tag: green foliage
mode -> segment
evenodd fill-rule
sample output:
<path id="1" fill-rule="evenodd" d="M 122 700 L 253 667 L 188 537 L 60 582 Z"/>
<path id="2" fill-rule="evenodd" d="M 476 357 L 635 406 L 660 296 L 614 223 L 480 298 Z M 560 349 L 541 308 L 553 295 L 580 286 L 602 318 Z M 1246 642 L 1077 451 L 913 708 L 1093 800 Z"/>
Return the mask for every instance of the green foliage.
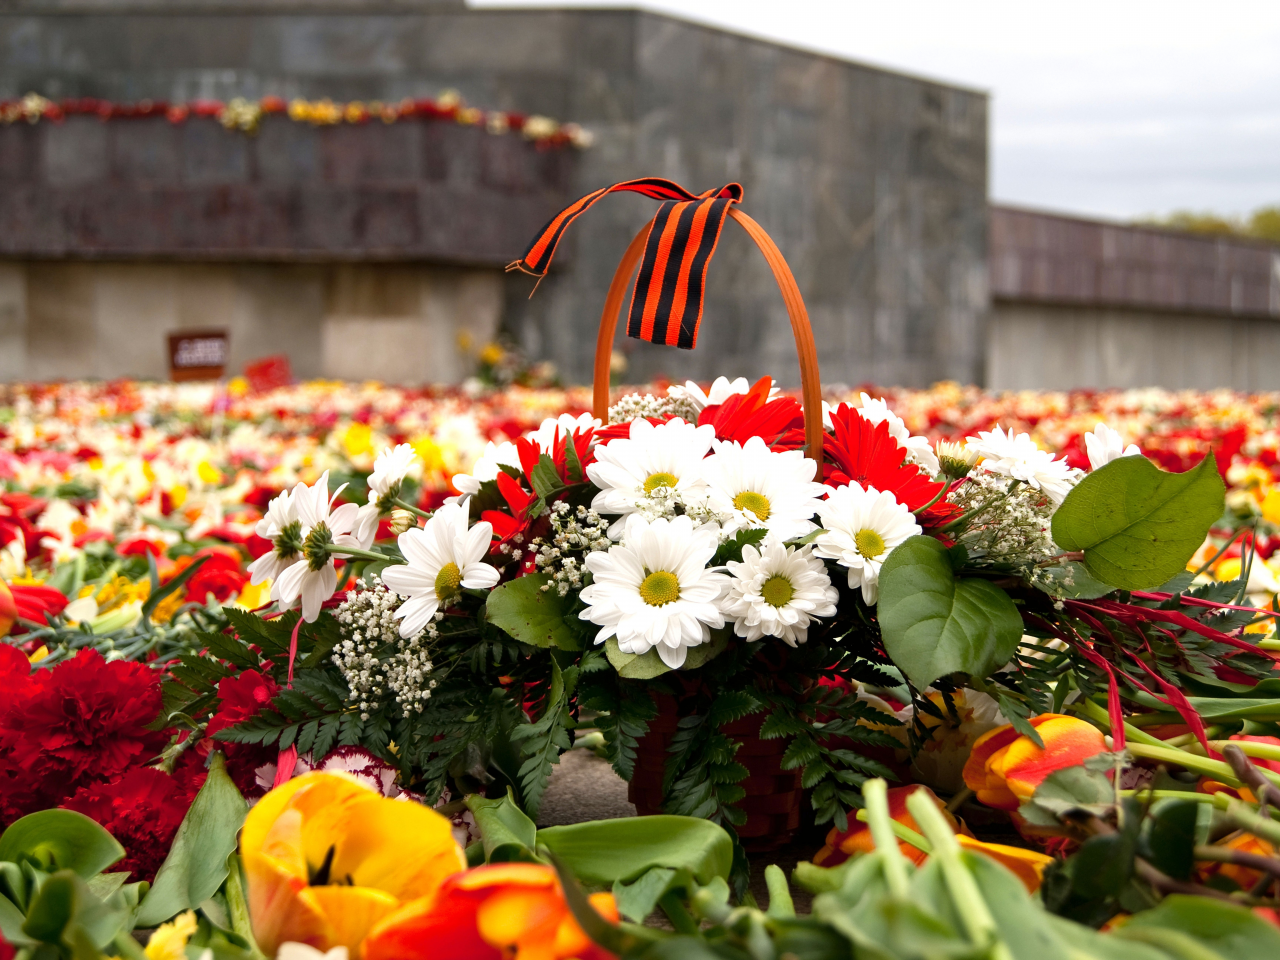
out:
<path id="1" fill-rule="evenodd" d="M 549 575 L 539 573 L 519 577 L 495 588 L 488 596 L 486 603 L 486 616 L 489 621 L 519 641 L 539 647 L 552 647 L 567 651 L 581 650 L 583 645 L 580 631 L 575 628 L 576 619 L 571 612 L 574 599 L 562 597 L 553 589 L 541 589 L 551 581 Z"/>
<path id="2" fill-rule="evenodd" d="M 487 799 L 479 795 L 471 795 L 466 798 L 466 806 L 472 812 L 477 827 L 481 833 L 485 863 L 493 863 L 536 859 L 537 829 L 533 821 L 521 810 L 512 793 L 508 791 L 507 795 L 497 799 Z"/>
<path id="3" fill-rule="evenodd" d="M 237 788 L 226 772 L 222 754 L 215 753 L 205 782 L 182 821 L 171 848 L 137 914 L 137 923 L 142 926 L 154 926 L 187 909 L 194 909 L 214 895 L 227 877 L 227 859 L 236 848 L 238 832 L 245 819 L 247 807 Z"/>
<path id="4" fill-rule="evenodd" d="M 657 707 L 648 689 L 642 686 L 618 681 L 618 675 L 611 670 L 592 673 L 584 672 L 581 688 L 580 701 L 582 707 L 601 712 L 594 722 L 605 737 L 605 755 L 617 774 L 629 782 L 634 775 L 636 755 L 639 741 L 648 731 L 649 722 L 657 716 Z"/>
<path id="5" fill-rule="evenodd" d="M 958 672 L 984 677 L 1011 659 L 1022 635 L 1022 620 L 1015 605 L 1004 591 L 985 580 L 956 577 L 947 548 L 934 538 L 921 535 L 910 538 L 893 550 L 880 571 L 878 616 L 886 652 L 917 688 L 921 690 L 942 676 Z"/>
<path id="6" fill-rule="evenodd" d="M 102 871 L 125 855 L 125 850 L 107 831 L 94 821 L 80 813 L 61 809 L 51 809 L 29 814 L 12 823 L 0 836 L 0 862 L 25 863 L 45 873 L 67 870 L 86 880 Z"/>
<path id="7" fill-rule="evenodd" d="M 569 731 L 573 723 L 570 708 L 580 672 L 578 665 L 561 668 L 553 656 L 551 660 L 551 678 L 542 714 L 538 720 L 522 724 L 511 732 L 510 739 L 521 744 L 526 758 L 520 768 L 518 773 L 523 791 L 525 809 L 535 818 L 553 766 L 558 763 L 560 753 L 572 746 Z"/>
<path id="8" fill-rule="evenodd" d="M 1143 457 L 1121 457 L 1085 477 L 1071 492 L 1053 516 L 1052 531 L 1055 542 L 1066 550 L 1081 551 L 1091 576 L 1121 589 L 1138 590 L 1159 586 L 1184 569 L 1191 556 L 1200 547 L 1210 526 L 1221 516 L 1225 490 L 1211 453 L 1196 467 L 1182 474 L 1166 473 Z"/>

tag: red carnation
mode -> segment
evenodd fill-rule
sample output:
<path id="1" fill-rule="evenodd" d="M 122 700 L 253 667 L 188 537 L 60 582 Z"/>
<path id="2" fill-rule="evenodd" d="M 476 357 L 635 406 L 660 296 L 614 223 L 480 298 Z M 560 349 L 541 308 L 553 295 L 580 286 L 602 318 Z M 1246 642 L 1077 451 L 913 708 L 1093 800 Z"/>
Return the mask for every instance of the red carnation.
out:
<path id="1" fill-rule="evenodd" d="M 236 598 L 250 579 L 241 571 L 239 558 L 216 548 L 204 548 L 191 557 L 180 558 L 172 572 L 175 577 L 199 558 L 208 557 L 187 583 L 185 602 L 204 603 L 211 592 L 219 603 L 225 603 Z"/>
<path id="2" fill-rule="evenodd" d="M 211 737 L 219 731 L 250 719 L 268 705 L 279 690 L 279 686 L 271 677 L 254 670 L 245 670 L 237 677 L 229 677 L 219 681 L 218 690 L 221 703 L 206 727 L 206 736 Z M 228 773 L 244 794 L 260 794 L 255 775 L 257 768 L 275 759 L 278 753 L 275 749 L 252 744 L 206 741 L 206 745 L 197 749 L 219 749 L 225 753 Z"/>
<path id="3" fill-rule="evenodd" d="M 31 806 L 24 812 L 56 805 L 85 783 L 115 780 L 129 768 L 147 762 L 163 748 L 168 734 L 146 729 L 156 718 L 161 708 L 160 677 L 144 664 L 124 661 L 106 662 L 96 650 L 83 650 L 73 659 L 31 674 L 25 689 L 18 696 L 10 697 L 0 715 L 0 778 L 9 776 L 15 789 L 0 791 L 9 795 L 21 790 L 25 798 L 6 796 L 5 816 L 12 816 L 12 806 Z"/>
<path id="4" fill-rule="evenodd" d="M 112 866 L 112 871 L 130 871 L 130 881 L 146 880 L 150 883 L 167 855 L 180 824 L 204 780 L 203 770 L 197 778 L 181 780 L 150 767 L 133 767 L 117 780 L 109 784 L 94 783 L 83 786 L 61 806 L 86 815 L 100 824 L 126 848 L 126 858 Z"/>

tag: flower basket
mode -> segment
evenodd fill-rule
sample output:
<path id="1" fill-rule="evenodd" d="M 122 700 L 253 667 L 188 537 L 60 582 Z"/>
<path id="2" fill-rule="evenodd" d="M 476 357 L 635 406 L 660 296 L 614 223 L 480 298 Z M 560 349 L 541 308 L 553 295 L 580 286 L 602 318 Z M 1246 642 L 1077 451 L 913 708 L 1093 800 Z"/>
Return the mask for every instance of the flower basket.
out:
<path id="1" fill-rule="evenodd" d="M 735 828 L 747 852 L 765 852 L 783 846 L 790 841 L 800 824 L 803 795 L 799 770 L 783 770 L 781 763 L 787 742 L 779 739 L 763 740 L 759 736 L 764 717 L 752 715 L 721 726 L 720 730 L 740 744 L 736 757 L 749 771 L 745 780 L 739 782 L 746 795 L 737 805 L 746 815 L 745 822 Z M 649 724 L 648 731 L 638 742 L 635 772 L 628 786 L 628 798 L 641 816 L 663 813 L 663 782 L 669 750 L 680 719 L 679 704 L 675 697 L 665 694 L 653 694 L 659 713 Z"/>

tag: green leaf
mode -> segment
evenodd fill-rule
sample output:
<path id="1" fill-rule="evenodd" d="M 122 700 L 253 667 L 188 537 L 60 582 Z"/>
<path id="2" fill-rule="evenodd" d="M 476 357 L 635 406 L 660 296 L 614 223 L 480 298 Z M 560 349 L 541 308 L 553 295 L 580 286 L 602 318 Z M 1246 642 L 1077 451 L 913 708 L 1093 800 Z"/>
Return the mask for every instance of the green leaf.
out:
<path id="1" fill-rule="evenodd" d="M 609 638 L 605 644 L 606 657 L 622 677 L 630 679 L 647 680 L 672 671 L 661 659 L 656 649 L 651 649 L 643 654 L 622 653 L 615 638 Z M 678 669 L 684 671 L 697 669 L 725 650 L 728 646 L 729 631 L 712 631 L 712 641 L 688 648 L 684 665 Z"/>
<path id="2" fill-rule="evenodd" d="M 1194 864 L 1193 850 L 1195 845 L 1199 809 L 1202 805 L 1196 802 L 1187 800 L 1164 799 L 1156 803 L 1151 812 L 1146 831 L 1140 842 L 1140 849 L 1142 856 L 1163 872 L 1176 880 L 1188 880 Z"/>
<path id="3" fill-rule="evenodd" d="M 94 896 L 81 877 L 71 870 L 60 870 L 47 878 L 33 899 L 22 932 L 31 939 L 63 947 L 76 959 L 95 956 L 92 947 L 100 950 L 112 941 L 125 927 L 128 917 L 123 901 L 118 895 L 105 902 Z"/>
<path id="4" fill-rule="evenodd" d="M 236 848 L 238 832 L 245 819 L 247 808 L 244 800 L 226 772 L 222 755 L 216 752 L 207 778 L 179 827 L 168 855 L 158 872 L 154 883 L 139 908 L 136 922 L 140 926 L 154 926 L 185 910 L 194 908 L 214 894 L 226 879 L 228 855 Z"/>
<path id="5" fill-rule="evenodd" d="M 732 866 L 733 844 L 730 835 L 721 827 L 706 820 L 677 816 L 658 815 L 595 821 L 543 829 L 537 835 L 539 847 L 546 847 L 576 876 L 589 885 L 611 885 L 616 882 L 632 883 L 653 868 L 687 870 L 699 884 L 706 884 L 716 877 L 727 879 Z"/>
<path id="6" fill-rule="evenodd" d="M 151 614 L 163 600 L 185 586 L 185 585 L 209 559 L 208 555 L 196 559 L 176 577 L 157 589 L 153 589 L 141 609 L 141 620 L 144 624 L 149 621 Z M 154 566 L 154 557 L 150 561 Z"/>
<path id="7" fill-rule="evenodd" d="M 537 830 L 533 821 L 520 809 L 509 789 L 507 795 L 498 799 L 487 799 L 479 795 L 469 795 L 465 801 L 481 833 L 485 863 L 537 860 L 535 853 Z"/>
<path id="8" fill-rule="evenodd" d="M 19 863 L 26 861 L 43 871 L 71 870 L 82 878 L 88 879 L 123 857 L 126 851 L 102 826 L 83 814 L 63 809 L 50 809 L 27 815 L 12 823 L 0 837 L 0 861 Z"/>
<path id="9" fill-rule="evenodd" d="M 670 890 L 689 885 L 687 872 L 665 867 L 653 867 L 629 885 L 618 880 L 614 884 L 612 890 L 619 912 L 633 922 L 642 923 L 654 910 L 660 898 Z"/>
<path id="10" fill-rule="evenodd" d="M 1022 635 L 1022 621 L 1016 606 L 1004 591 L 983 579 L 956 579 L 945 546 L 931 537 L 920 535 L 909 539 L 891 551 L 880 572 L 878 615 L 887 654 L 919 690 L 953 671 L 986 676 L 1010 660 Z"/>
<path id="11" fill-rule="evenodd" d="M 542 453 L 529 478 L 536 494 L 544 500 L 564 486 L 559 475 L 554 462 L 547 454 Z"/>
<path id="12" fill-rule="evenodd" d="M 1181 938 L 1186 938 L 1224 960 L 1280 956 L 1280 930 L 1254 915 L 1245 907 L 1209 898 L 1178 894 L 1165 897 L 1155 908 L 1138 913 L 1111 935 L 1159 947 L 1172 946 Z M 1189 955 L 1169 950 L 1176 957 Z M 1207 954 L 1196 952 L 1203 957 Z"/>
<path id="13" fill-rule="evenodd" d="M 575 616 L 571 611 L 572 602 L 566 597 L 560 597 L 554 588 L 543 591 L 542 587 L 550 582 L 549 575 L 540 573 L 523 576 L 497 587 L 489 594 L 486 605 L 486 616 L 489 621 L 516 639 L 542 648 L 553 647 L 568 651 L 582 650 L 581 637 L 570 624 Z"/>
<path id="14" fill-rule="evenodd" d="M 1181 571 L 1202 543 L 1210 526 L 1222 515 L 1225 489 L 1211 453 L 1198 466 L 1182 474 L 1165 473 L 1144 457 L 1121 457 L 1088 475 L 1074 488 L 1054 514 L 1052 522 L 1053 540 L 1065 550 L 1084 552 L 1084 562 L 1092 576 L 1121 589 L 1136 590 L 1160 586 Z"/>

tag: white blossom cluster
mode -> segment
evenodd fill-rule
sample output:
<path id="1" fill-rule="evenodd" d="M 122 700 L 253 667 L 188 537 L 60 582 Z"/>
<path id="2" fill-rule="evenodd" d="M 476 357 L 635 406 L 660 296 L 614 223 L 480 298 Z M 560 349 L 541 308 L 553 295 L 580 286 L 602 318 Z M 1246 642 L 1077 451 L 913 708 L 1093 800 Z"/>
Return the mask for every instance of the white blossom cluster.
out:
<path id="1" fill-rule="evenodd" d="M 648 394 L 633 393 L 625 395 L 609 408 L 609 424 L 628 423 L 639 418 L 654 418 L 679 417 L 687 422 L 697 423 L 699 410 L 695 404 L 683 397 L 660 397 Z"/>
<path id="2" fill-rule="evenodd" d="M 531 544 L 537 569 L 550 575 L 551 580 L 541 588 L 545 593 L 554 586 L 559 596 L 566 596 L 570 590 L 582 587 L 583 559 L 572 554 L 608 549 L 611 544 L 607 531 L 609 524 L 595 511 L 580 505 L 575 509 L 565 502 L 559 501 L 549 507 L 548 517 L 553 531 L 549 538 L 537 538 Z"/>
<path id="3" fill-rule="evenodd" d="M 381 706 L 384 698 L 392 695 L 406 717 L 422 711 L 436 684 L 430 675 L 434 666 L 429 658 L 429 644 L 439 636 L 434 620 L 412 638 L 402 638 L 394 615 L 401 599 L 375 576 L 369 583 L 362 579 L 334 613 L 343 631 L 343 640 L 336 645 L 331 656 L 348 683 L 350 702 L 359 706 L 362 721 Z"/>
<path id="4" fill-rule="evenodd" d="M 1041 565 L 1062 553 L 1052 539 L 1051 522 L 1056 505 L 1045 491 L 978 467 L 950 498 L 964 513 L 986 507 L 981 513 L 975 514 L 971 524 L 957 539 L 972 556 L 980 556 L 992 562 L 1012 564 L 1034 579 Z"/>
<path id="5" fill-rule="evenodd" d="M 711 523 L 721 527 L 727 525 L 730 517 L 715 510 L 706 497 L 697 495 L 685 497 L 678 489 L 664 486 L 657 488 L 638 501 L 635 511 L 639 516 L 648 521 L 685 515 L 693 519 L 696 528 Z M 721 541 L 728 538 L 720 536 Z"/>

